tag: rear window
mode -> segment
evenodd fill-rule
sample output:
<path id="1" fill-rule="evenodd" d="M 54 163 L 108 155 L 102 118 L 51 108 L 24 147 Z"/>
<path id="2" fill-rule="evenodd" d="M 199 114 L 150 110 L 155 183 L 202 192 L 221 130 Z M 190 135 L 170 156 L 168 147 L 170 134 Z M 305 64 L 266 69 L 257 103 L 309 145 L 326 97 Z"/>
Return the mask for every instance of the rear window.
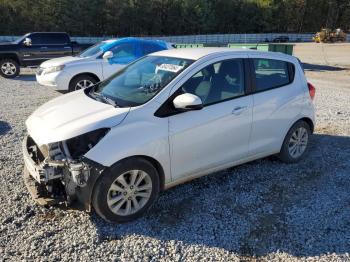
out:
<path id="1" fill-rule="evenodd" d="M 279 60 L 267 59 L 253 59 L 254 65 L 256 88 L 256 92 L 267 90 L 278 87 L 284 86 L 290 84 L 294 79 L 294 65 L 291 63 Z"/>

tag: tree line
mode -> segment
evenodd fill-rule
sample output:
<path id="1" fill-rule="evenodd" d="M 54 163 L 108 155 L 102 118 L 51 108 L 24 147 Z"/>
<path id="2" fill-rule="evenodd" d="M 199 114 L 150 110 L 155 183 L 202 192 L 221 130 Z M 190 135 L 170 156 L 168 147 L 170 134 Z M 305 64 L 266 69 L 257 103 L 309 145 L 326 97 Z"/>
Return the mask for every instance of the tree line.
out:
<path id="1" fill-rule="evenodd" d="M 76 36 L 129 36 L 162 35 L 213 34 L 220 33 L 250 33 L 289 32 L 293 33 L 314 32 L 323 27 L 350 29 L 350 0 L 0 0 L 0 35 L 17 35 L 35 31 L 64 31 Z"/>

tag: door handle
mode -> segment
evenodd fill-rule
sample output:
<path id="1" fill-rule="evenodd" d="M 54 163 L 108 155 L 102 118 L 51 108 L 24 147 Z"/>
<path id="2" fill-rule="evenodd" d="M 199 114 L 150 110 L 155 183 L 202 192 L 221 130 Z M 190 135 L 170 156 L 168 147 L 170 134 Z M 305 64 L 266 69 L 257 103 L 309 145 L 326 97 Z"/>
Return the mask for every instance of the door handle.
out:
<path id="1" fill-rule="evenodd" d="M 40 49 L 47 49 L 49 47 L 42 46 L 44 47 L 40 47 Z"/>
<path id="2" fill-rule="evenodd" d="M 247 106 L 238 106 L 234 108 L 232 112 L 232 114 L 236 115 L 240 115 L 241 113 L 247 109 Z"/>

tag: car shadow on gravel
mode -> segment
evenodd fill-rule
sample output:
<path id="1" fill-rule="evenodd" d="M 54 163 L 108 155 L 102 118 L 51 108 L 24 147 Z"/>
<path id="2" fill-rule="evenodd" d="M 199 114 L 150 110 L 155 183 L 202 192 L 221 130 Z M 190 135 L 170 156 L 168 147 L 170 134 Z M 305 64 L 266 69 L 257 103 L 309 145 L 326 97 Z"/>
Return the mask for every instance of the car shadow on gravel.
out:
<path id="1" fill-rule="evenodd" d="M 114 225 L 105 222 L 95 215 L 91 216 L 101 242 L 127 238 L 132 234 L 164 241 L 181 241 L 180 250 L 182 245 L 200 245 L 221 248 L 244 257 L 258 257 L 267 255 L 273 252 L 284 252 L 299 257 L 323 255 L 329 253 L 343 254 L 350 251 L 350 175 L 350 137 L 316 134 L 312 139 L 309 154 L 305 159 L 297 164 L 283 164 L 274 157 L 266 158 L 203 177 L 163 192 L 158 201 L 144 217 L 129 223 Z"/>
<path id="2" fill-rule="evenodd" d="M 309 71 L 318 71 L 316 72 L 325 71 L 339 71 L 346 70 L 346 68 L 342 67 L 335 66 L 323 65 L 315 64 L 303 63 L 303 66 L 304 70 Z"/>
<path id="3" fill-rule="evenodd" d="M 11 129 L 11 127 L 8 123 L 4 121 L 0 121 L 0 136 L 7 134 Z"/>
<path id="4" fill-rule="evenodd" d="M 14 78 L 10 80 L 17 81 L 15 80 L 19 81 L 30 82 L 36 81 L 36 77 L 35 74 L 27 74 L 23 75 L 20 75 L 15 78 Z"/>

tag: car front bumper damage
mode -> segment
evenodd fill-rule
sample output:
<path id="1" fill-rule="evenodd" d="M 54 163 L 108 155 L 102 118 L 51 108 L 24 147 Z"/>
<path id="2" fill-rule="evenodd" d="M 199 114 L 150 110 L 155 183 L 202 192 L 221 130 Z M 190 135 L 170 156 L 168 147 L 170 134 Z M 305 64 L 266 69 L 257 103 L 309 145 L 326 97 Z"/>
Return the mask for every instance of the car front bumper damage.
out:
<path id="1" fill-rule="evenodd" d="M 26 186 L 34 201 L 40 205 L 46 206 L 51 205 L 57 205 L 61 204 L 70 205 L 73 203 L 79 203 L 86 211 L 91 211 L 91 197 L 94 185 L 97 179 L 106 167 L 84 157 L 78 160 L 70 160 L 66 153 L 67 147 L 62 143 L 56 143 L 46 146 L 38 147 L 34 141 L 30 136 L 26 136 L 23 141 L 22 146 L 24 161 L 24 171 L 23 175 Z"/>

